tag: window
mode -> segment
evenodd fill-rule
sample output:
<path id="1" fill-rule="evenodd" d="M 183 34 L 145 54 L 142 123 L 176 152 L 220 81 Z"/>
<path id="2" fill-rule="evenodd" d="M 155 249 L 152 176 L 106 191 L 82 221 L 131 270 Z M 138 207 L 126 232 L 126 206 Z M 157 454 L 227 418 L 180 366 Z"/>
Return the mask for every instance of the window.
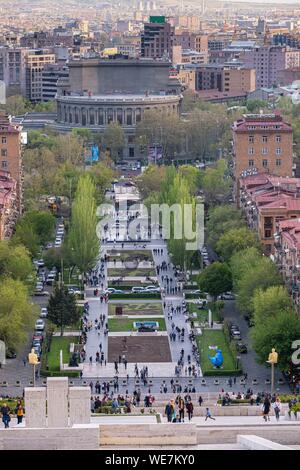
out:
<path id="1" fill-rule="evenodd" d="M 280 148 L 276 148 L 276 155 L 281 155 L 282 151 L 282 149 Z"/>
<path id="2" fill-rule="evenodd" d="M 268 160 L 264 160 L 262 161 L 263 167 L 267 167 L 268 165 Z"/>
<path id="3" fill-rule="evenodd" d="M 94 109 L 90 109 L 89 112 L 89 117 L 90 125 L 94 125 L 95 123 L 95 118 Z"/>
<path id="4" fill-rule="evenodd" d="M 272 231 L 270 229 L 266 229 L 265 232 L 265 238 L 271 238 L 272 235 Z"/>
<path id="5" fill-rule="evenodd" d="M 104 113 L 102 108 L 101 107 L 98 111 L 98 123 L 99 125 L 103 125 L 104 123 Z"/>
<path id="6" fill-rule="evenodd" d="M 281 161 L 282 163 L 281 159 L 276 159 L 276 166 L 281 166 Z"/>
<path id="7" fill-rule="evenodd" d="M 136 118 L 136 123 L 140 122 L 141 120 L 141 109 L 139 108 L 137 108 L 135 112 Z"/>
<path id="8" fill-rule="evenodd" d="M 6 137 L 2 137 L 1 142 L 2 140 L 2 144 L 6 144 L 7 142 L 7 138 Z"/>
<path id="9" fill-rule="evenodd" d="M 107 118 L 108 124 L 112 122 L 113 122 L 113 110 L 112 108 L 108 108 L 107 113 Z"/>
<path id="10" fill-rule="evenodd" d="M 120 125 L 124 124 L 123 123 L 123 112 L 122 108 L 118 108 L 117 111 L 117 120 Z"/>
<path id="11" fill-rule="evenodd" d="M 281 142 L 281 137 L 282 136 L 278 135 L 276 137 L 276 142 L 279 143 Z"/>
<path id="12" fill-rule="evenodd" d="M 249 147 L 248 149 L 248 153 L 249 155 L 253 155 L 254 153 L 254 148 L 253 147 Z"/>
<path id="13" fill-rule="evenodd" d="M 248 166 L 251 167 L 255 166 L 254 165 L 254 160 L 249 160 L 248 162 Z"/>
<path id="14" fill-rule="evenodd" d="M 126 124 L 128 125 L 132 125 L 132 109 L 130 108 L 126 110 Z"/>
<path id="15" fill-rule="evenodd" d="M 268 153 L 268 148 L 262 148 L 262 155 L 267 155 Z"/>
<path id="16" fill-rule="evenodd" d="M 6 157 L 7 155 L 7 149 L 1 149 L 1 157 Z"/>
<path id="17" fill-rule="evenodd" d="M 134 158 L 134 147 L 129 147 L 129 156 L 130 158 Z"/>
<path id="18" fill-rule="evenodd" d="M 2 161 L 1 164 L 2 169 L 6 169 L 8 165 L 7 162 L 8 161 Z"/>
<path id="19" fill-rule="evenodd" d="M 268 141 L 268 137 L 267 136 L 263 136 L 262 138 L 262 142 L 265 143 L 269 142 Z"/>

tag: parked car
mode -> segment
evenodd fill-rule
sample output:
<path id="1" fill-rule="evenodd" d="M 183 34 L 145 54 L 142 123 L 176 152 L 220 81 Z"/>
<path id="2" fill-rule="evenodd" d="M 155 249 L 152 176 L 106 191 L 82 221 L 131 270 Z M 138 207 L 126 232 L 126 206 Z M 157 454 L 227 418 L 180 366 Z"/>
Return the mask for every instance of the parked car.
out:
<path id="1" fill-rule="evenodd" d="M 191 294 L 196 295 L 200 295 L 203 293 L 198 289 L 193 291 L 192 290 Z"/>
<path id="2" fill-rule="evenodd" d="M 42 343 L 44 338 L 43 337 L 42 333 L 40 332 L 35 332 L 32 339 L 32 345 L 34 342 L 38 342 Z"/>
<path id="3" fill-rule="evenodd" d="M 40 289 L 34 291 L 34 293 L 35 296 L 48 296 L 51 294 L 48 291 L 44 290 L 38 290 Z"/>
<path id="4" fill-rule="evenodd" d="M 11 348 L 7 348 L 6 351 L 6 358 L 9 359 L 13 359 L 17 357 L 17 355 L 15 351 Z"/>
<path id="5" fill-rule="evenodd" d="M 43 331 L 45 327 L 45 324 L 43 320 L 42 319 L 38 319 L 37 321 L 36 319 L 35 328 L 38 331 Z"/>
<path id="6" fill-rule="evenodd" d="M 235 340 L 239 340 L 239 342 L 242 338 L 241 337 L 240 331 L 239 331 L 233 330 L 235 331 L 231 331 L 231 338 Z"/>
<path id="7" fill-rule="evenodd" d="M 46 307 L 42 307 L 40 313 L 40 318 L 44 318 L 47 317 L 48 311 Z"/>
<path id="8" fill-rule="evenodd" d="M 160 293 L 161 291 L 162 290 L 158 287 L 153 285 L 149 286 L 148 286 L 144 288 L 144 292 L 151 292 Z"/>
<path id="9" fill-rule="evenodd" d="M 235 295 L 233 293 L 229 292 L 224 292 L 226 293 L 221 294 L 218 298 L 222 300 L 235 300 Z"/>
<path id="10" fill-rule="evenodd" d="M 132 287 L 131 291 L 133 292 L 131 293 L 140 293 L 145 292 L 145 288 L 143 287 Z"/>
<path id="11" fill-rule="evenodd" d="M 243 342 L 239 342 L 236 344 L 236 348 L 239 353 L 246 354 L 248 351 L 246 344 L 242 343 Z"/>
<path id="12" fill-rule="evenodd" d="M 111 288 L 107 288 L 109 289 L 106 289 L 105 293 L 112 294 L 123 294 L 124 292 L 123 290 L 119 289 Z"/>
<path id="13" fill-rule="evenodd" d="M 78 287 L 74 286 L 69 286 L 68 289 L 68 293 L 75 295 L 81 295 L 82 292 L 81 291 Z"/>
<path id="14" fill-rule="evenodd" d="M 56 274 L 51 272 L 50 272 L 47 277 L 46 282 L 47 285 L 52 285 L 56 279 Z"/>

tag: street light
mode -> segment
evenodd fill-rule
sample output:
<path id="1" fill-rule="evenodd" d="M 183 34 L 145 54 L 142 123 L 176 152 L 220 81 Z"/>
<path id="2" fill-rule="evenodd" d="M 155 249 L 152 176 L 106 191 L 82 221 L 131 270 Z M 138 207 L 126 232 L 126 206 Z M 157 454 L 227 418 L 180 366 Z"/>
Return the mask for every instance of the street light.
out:
<path id="1" fill-rule="evenodd" d="M 28 358 L 29 364 L 33 365 L 33 387 L 35 387 L 35 368 L 38 363 L 39 363 L 37 354 L 34 352 L 34 348 L 32 348 L 30 353 L 28 354 Z"/>
<path id="2" fill-rule="evenodd" d="M 239 367 L 239 362 L 241 358 L 240 354 L 239 356 L 238 354 L 236 357 L 236 367 L 237 371 Z"/>
<path id="3" fill-rule="evenodd" d="M 278 361 L 278 354 L 275 350 L 275 348 L 272 348 L 272 352 L 270 353 L 267 361 L 266 362 L 270 364 L 271 364 L 271 396 L 274 392 L 274 385 L 275 367 L 274 367 L 275 365 Z"/>

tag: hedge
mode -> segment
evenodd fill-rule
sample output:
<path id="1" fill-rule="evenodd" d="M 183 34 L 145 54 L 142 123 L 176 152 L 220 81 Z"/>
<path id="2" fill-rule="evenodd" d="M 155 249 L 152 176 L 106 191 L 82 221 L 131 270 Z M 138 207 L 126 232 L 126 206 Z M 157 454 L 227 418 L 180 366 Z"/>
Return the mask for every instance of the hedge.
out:
<path id="1" fill-rule="evenodd" d="M 221 369 L 215 369 L 213 370 L 208 370 L 203 372 L 203 376 L 211 377 L 216 376 L 239 376 L 243 374 L 242 369 L 231 370 Z"/>
<path id="2" fill-rule="evenodd" d="M 114 294 L 109 294 L 109 299 L 121 299 L 125 300 L 130 299 L 138 299 L 143 300 L 144 298 L 149 299 L 161 299 L 161 294 L 159 293 L 150 293 L 140 292 L 142 293 Z"/>
<path id="3" fill-rule="evenodd" d="M 206 296 L 203 294 L 197 294 L 189 293 L 185 293 L 185 299 L 198 299 L 198 298 L 202 299 L 206 299 Z"/>
<path id="4" fill-rule="evenodd" d="M 71 371 L 48 371 L 44 369 L 41 369 L 40 374 L 43 377 L 55 377 L 66 376 L 72 378 L 78 378 L 79 376 L 79 372 Z"/>

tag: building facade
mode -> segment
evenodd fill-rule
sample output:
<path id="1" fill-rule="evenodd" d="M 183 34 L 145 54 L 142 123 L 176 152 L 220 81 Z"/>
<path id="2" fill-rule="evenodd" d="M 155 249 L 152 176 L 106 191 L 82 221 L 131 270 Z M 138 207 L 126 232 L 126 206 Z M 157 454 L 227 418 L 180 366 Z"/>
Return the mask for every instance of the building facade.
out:
<path id="1" fill-rule="evenodd" d="M 174 32 L 174 27 L 172 27 L 170 23 L 166 22 L 165 16 L 152 16 L 149 23 L 144 23 L 144 30 L 141 36 L 141 57 L 158 59 L 160 58 L 167 57 L 172 60 L 172 51 Z"/>
<path id="2" fill-rule="evenodd" d="M 56 59 L 55 55 L 53 52 L 46 50 L 40 49 L 38 50 L 29 50 L 26 56 L 25 62 L 26 74 L 26 98 L 33 102 L 37 102 L 42 101 L 42 74 L 44 69 L 47 64 L 54 64 Z"/>
<path id="3" fill-rule="evenodd" d="M 14 232 L 15 225 L 19 215 L 18 201 L 17 194 L 17 185 L 16 181 L 12 178 L 8 172 L 2 171 L 0 169 L 0 241 L 10 239 Z"/>

